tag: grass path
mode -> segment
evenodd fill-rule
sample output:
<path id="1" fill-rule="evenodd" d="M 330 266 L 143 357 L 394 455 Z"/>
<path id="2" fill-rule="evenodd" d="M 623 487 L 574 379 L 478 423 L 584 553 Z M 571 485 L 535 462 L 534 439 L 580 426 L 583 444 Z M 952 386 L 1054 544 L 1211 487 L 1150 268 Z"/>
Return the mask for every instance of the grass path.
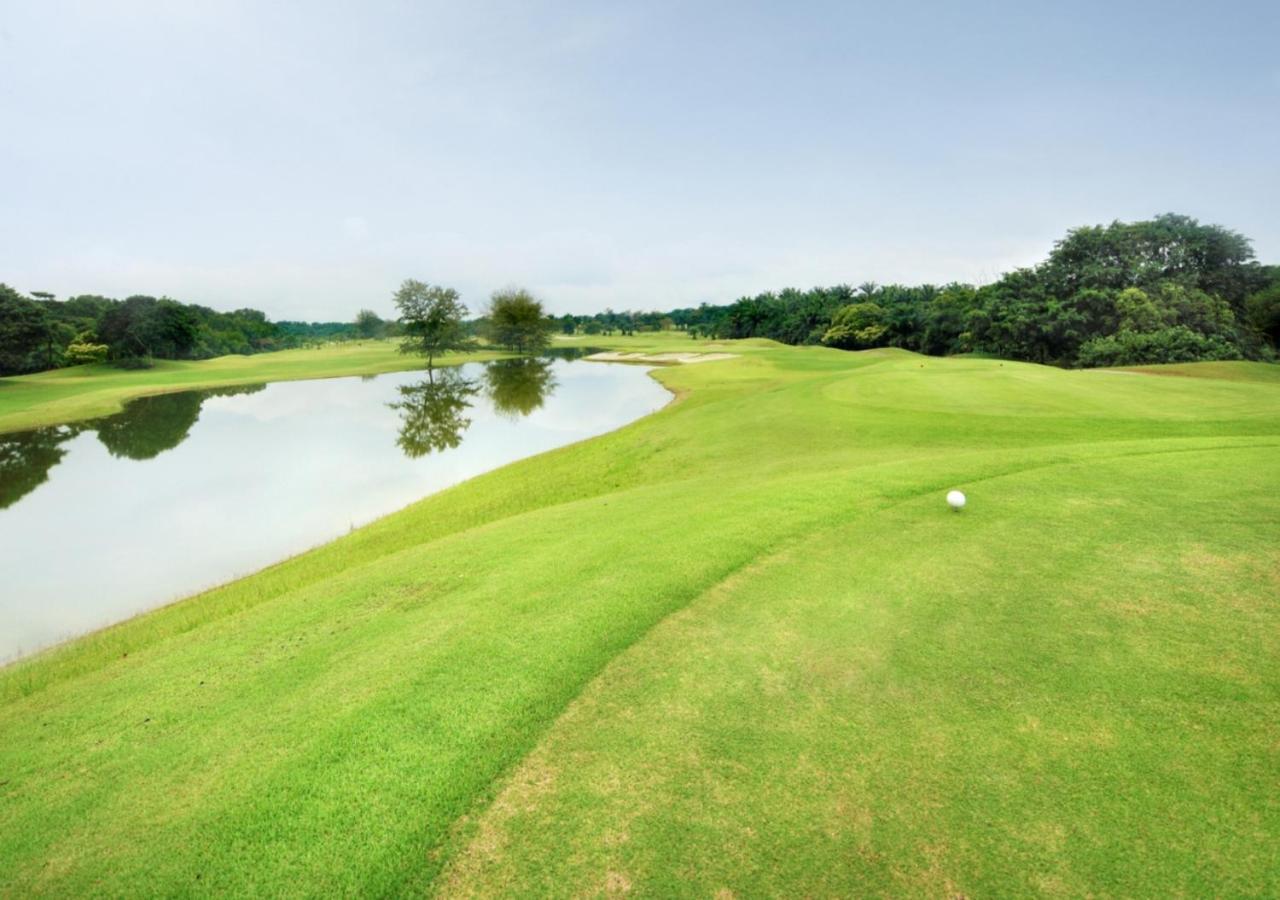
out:
<path id="1" fill-rule="evenodd" d="M 740 341 L 733 359 L 657 372 L 681 401 L 613 434 L 507 466 L 256 575 L 0 671 L 0 895 L 259 893 L 299 895 L 350 893 L 734 895 L 1276 893 L 1280 797 L 1280 513 L 1280 393 L 1269 367 L 1237 363 L 1203 377 L 1152 378 L 880 351 L 857 354 Z M 705 344 L 655 338 L 611 344 L 638 351 L 705 350 Z M 970 493 L 970 508 L 952 515 L 940 495 L 956 485 Z"/>

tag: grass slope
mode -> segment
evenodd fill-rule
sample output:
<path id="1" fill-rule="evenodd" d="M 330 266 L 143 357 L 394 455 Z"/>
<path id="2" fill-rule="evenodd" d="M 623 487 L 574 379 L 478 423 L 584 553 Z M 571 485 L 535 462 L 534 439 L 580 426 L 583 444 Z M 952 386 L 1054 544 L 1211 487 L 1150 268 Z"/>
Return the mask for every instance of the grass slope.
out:
<path id="1" fill-rule="evenodd" d="M 1280 389 L 1259 369 L 1236 365 L 1225 377 L 1158 378 L 882 351 L 857 354 L 736 342 L 738 359 L 659 371 L 681 401 L 618 432 L 509 466 L 426 500 L 321 549 L 0 672 L 0 894 L 372 893 L 909 894 L 1276 894 L 1280 797 L 1280 515 L 1277 510 Z M 958 485 L 971 496 L 964 514 L 949 513 L 940 492 Z M 649 339 L 628 349 L 679 349 L 676 340 Z"/>
<path id="2" fill-rule="evenodd" d="M 342 376 L 422 368 L 421 358 L 399 353 L 396 341 L 361 341 L 342 344 L 329 344 L 317 349 L 300 349 L 246 356 L 227 356 L 205 361 L 157 361 L 151 369 L 126 371 L 106 365 L 79 366 L 31 375 L 0 378 L 0 433 L 58 424 L 116 413 L 125 401 L 147 394 L 265 382 Z M 497 358 L 501 353 L 487 351 L 466 355 L 453 354 L 441 359 L 441 365 Z"/>

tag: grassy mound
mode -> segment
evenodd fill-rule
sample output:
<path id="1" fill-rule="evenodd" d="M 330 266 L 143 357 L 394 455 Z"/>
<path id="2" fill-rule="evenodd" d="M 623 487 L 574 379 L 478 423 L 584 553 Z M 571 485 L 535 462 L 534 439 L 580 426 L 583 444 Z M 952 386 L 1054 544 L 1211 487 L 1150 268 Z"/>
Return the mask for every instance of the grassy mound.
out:
<path id="1" fill-rule="evenodd" d="M 513 465 L 428 499 L 330 545 L 250 577 L 0 671 L 0 870 L 11 893 L 589 893 L 705 894 L 1276 893 L 1280 807 L 1280 522 L 1273 499 L 1280 488 L 1280 385 L 1240 363 L 1198 378 L 1067 371 L 981 359 L 937 360 L 889 350 L 854 354 L 741 341 L 734 359 L 658 372 L 680 402 L 621 431 Z M 953 486 L 969 493 L 969 508 L 955 515 L 941 498 Z M 720 345 L 634 342 L 634 349 L 727 349 Z"/>

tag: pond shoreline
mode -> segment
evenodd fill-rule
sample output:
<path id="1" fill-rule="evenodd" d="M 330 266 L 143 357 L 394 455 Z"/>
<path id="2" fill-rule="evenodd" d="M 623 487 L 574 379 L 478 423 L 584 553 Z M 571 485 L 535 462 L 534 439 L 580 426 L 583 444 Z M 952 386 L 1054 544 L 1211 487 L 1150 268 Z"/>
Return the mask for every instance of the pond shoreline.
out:
<path id="1" fill-rule="evenodd" d="M 22 636 L 21 622 L 56 614 L 45 609 L 62 603 L 70 622 L 84 612 L 84 598 L 118 606 L 98 624 L 40 637 L 20 637 L 0 650 L 0 668 L 31 659 L 141 615 L 192 599 L 339 540 L 431 496 L 511 464 L 614 431 L 669 405 L 676 397 L 646 370 L 640 390 L 630 367 L 616 365 L 614 377 L 561 360 L 509 359 L 441 368 L 412 387 L 409 372 L 261 384 L 247 394 L 244 389 L 173 392 L 134 399 L 115 416 L 0 437 L 0 443 L 26 437 L 51 436 L 71 450 L 70 463 L 61 462 L 66 449 L 45 448 L 45 470 L 7 481 L 19 491 L 7 504 L 0 495 L 0 537 L 9 532 L 5 552 L 14 571 L 48 572 L 39 553 L 57 537 L 58 553 L 70 553 L 95 572 L 96 584 L 75 586 L 76 569 L 52 579 L 36 577 L 23 592 L 21 577 L 12 582 L 21 602 L 9 606 L 15 624 L 0 630 Z M 346 431 L 367 432 L 370 413 L 388 423 L 387 404 L 401 421 L 399 440 L 379 425 L 379 436 L 363 434 L 344 452 L 343 426 L 326 421 L 317 446 L 274 447 L 289 438 L 278 430 L 263 432 L 257 440 L 236 439 L 223 450 L 182 447 L 182 454 L 169 453 L 190 438 L 196 445 L 241 420 L 259 430 L 271 427 L 273 395 L 291 416 L 299 399 L 315 393 L 336 399 L 313 412 L 329 420 L 352 408 L 362 417 Z M 171 485 L 158 497 L 136 501 L 151 515 L 114 510 L 132 500 L 134 482 L 157 457 L 161 472 L 180 466 L 182 455 L 192 458 L 197 484 L 212 480 L 215 496 L 190 498 Z M 88 503 L 102 523 L 71 522 L 57 510 L 56 485 L 45 485 L 51 470 L 55 484 L 61 477 L 113 491 Z M 117 563 L 110 535 L 128 534 L 123 547 L 147 547 L 151 563 Z M 326 474 L 291 475 L 294 459 L 324 460 L 329 439 L 335 442 Z M 629 401 L 620 396 L 595 409 L 584 398 L 612 384 L 629 384 Z M 89 479 L 58 468 L 91 459 L 102 472 Z M 156 419 L 165 429 L 157 436 L 133 426 L 129 418 Z M 259 484 L 257 466 L 267 471 L 273 458 L 281 468 Z M 213 422 L 203 422 L 201 403 L 216 404 Z M 108 499 L 119 482 L 129 499 Z M 580 426 L 568 424 L 583 410 L 592 413 Z M 435 416 L 444 401 L 446 420 L 403 417 Z M 194 500 L 204 519 L 182 511 Z M 477 381 L 486 382 L 483 400 L 474 397 Z M 310 431 L 305 418 L 288 429 Z M 224 574 L 199 577 L 211 565 Z M 237 406 L 244 409 L 238 418 L 226 419 Z M 131 561 L 140 550 L 123 553 Z M 95 565 L 94 554 L 108 553 Z"/>
<path id="2" fill-rule="evenodd" d="M 399 353 L 398 345 L 390 341 L 364 341 L 309 350 L 287 350 L 244 356 L 230 356 L 198 361 L 157 361 L 151 369 L 123 370 L 105 364 L 64 368 L 35 374 L 0 378 L 0 434 L 73 423 L 120 413 L 125 403 L 138 398 L 169 393 L 289 381 L 329 379 L 425 369 L 423 358 Z M 435 368 L 455 367 L 470 362 L 484 362 L 516 356 L 504 351 L 485 349 L 468 354 L 450 353 L 436 360 Z"/>

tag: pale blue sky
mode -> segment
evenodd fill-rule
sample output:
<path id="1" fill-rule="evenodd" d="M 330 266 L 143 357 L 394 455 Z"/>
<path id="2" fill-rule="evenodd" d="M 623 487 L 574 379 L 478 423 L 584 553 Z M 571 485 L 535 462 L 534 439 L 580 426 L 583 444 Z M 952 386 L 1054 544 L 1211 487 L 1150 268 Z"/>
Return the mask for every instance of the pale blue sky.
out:
<path id="1" fill-rule="evenodd" d="M 1008 267 L 1035 262 L 1069 226 L 1177 211 L 1243 231 L 1266 262 L 1280 260 L 1280 2 L 682 3 L 159 2 L 0 0 L 0 280 L 26 291 L 165 294 L 222 308 L 256 305 L 274 318 L 347 318 L 362 305 L 390 313 L 389 295 L 405 276 L 455 285 L 475 309 L 493 288 L 516 282 L 534 288 L 555 312 L 727 302 L 746 292 L 841 282 L 991 280 Z"/>

